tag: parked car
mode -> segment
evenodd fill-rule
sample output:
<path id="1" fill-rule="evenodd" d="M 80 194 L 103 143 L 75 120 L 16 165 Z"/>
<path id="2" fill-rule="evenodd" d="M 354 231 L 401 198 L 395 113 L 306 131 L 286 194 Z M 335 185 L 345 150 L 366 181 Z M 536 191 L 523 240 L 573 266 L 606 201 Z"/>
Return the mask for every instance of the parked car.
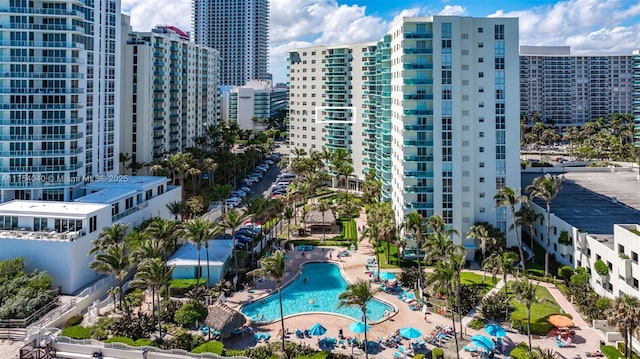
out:
<path id="1" fill-rule="evenodd" d="M 239 189 L 248 194 L 249 193 L 251 189 L 247 186 L 240 186 Z"/>
<path id="2" fill-rule="evenodd" d="M 232 208 L 237 207 L 241 203 L 240 199 L 236 197 L 233 197 L 226 200 L 225 201 L 225 206 L 228 208 Z"/>

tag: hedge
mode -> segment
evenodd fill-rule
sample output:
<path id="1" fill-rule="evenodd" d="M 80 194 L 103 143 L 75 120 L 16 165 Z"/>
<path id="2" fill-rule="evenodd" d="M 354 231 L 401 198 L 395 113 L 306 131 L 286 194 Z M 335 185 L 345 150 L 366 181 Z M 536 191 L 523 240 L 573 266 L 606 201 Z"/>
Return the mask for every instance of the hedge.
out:
<path id="1" fill-rule="evenodd" d="M 191 353 L 213 353 L 218 355 L 222 355 L 224 346 L 223 347 L 223 343 L 214 340 L 200 345 L 197 347 L 193 349 Z"/>
<path id="2" fill-rule="evenodd" d="M 61 332 L 61 335 L 64 336 L 74 339 L 90 339 L 91 337 L 91 329 L 89 328 L 84 327 L 80 325 L 74 325 L 76 326 L 71 326 L 65 329 Z"/>
<path id="3" fill-rule="evenodd" d="M 172 279 L 169 283 L 169 290 L 170 296 L 182 296 L 186 295 L 189 291 L 197 286 L 197 279 Z M 202 283 L 205 281 L 201 279 Z"/>
<path id="4" fill-rule="evenodd" d="M 126 337 L 117 336 L 108 339 L 103 342 L 108 343 L 123 343 L 128 345 L 131 346 L 139 347 L 144 346 L 152 346 L 152 340 L 147 338 L 143 338 L 136 340 L 135 341 L 130 338 Z"/>
<path id="5" fill-rule="evenodd" d="M 528 357 L 528 346 L 526 343 L 522 342 L 516 346 L 509 354 L 511 358 L 516 359 L 527 359 Z"/>
<path id="6" fill-rule="evenodd" d="M 444 353 L 443 349 L 439 348 L 434 348 L 432 351 L 432 358 L 435 359 L 443 359 L 444 357 Z"/>

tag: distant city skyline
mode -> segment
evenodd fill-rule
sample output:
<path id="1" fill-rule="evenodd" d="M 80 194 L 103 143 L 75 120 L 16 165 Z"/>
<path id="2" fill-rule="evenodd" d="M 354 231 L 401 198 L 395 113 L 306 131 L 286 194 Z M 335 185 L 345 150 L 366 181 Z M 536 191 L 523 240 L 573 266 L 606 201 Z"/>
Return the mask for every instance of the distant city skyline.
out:
<path id="1" fill-rule="evenodd" d="M 319 1 L 303 0 L 270 0 L 269 72 L 273 74 L 274 82 L 286 82 L 286 59 L 289 49 L 309 46 L 342 44 L 378 40 L 389 28 L 396 18 L 404 16 L 453 15 L 484 17 L 519 17 L 520 45 L 562 45 L 571 46 L 573 54 L 588 53 L 629 54 L 632 50 L 640 48 L 640 4 L 633 0 L 570 0 L 566 1 L 534 0 L 499 1 L 495 0 L 470 1 L 441 0 L 428 5 L 418 1 L 397 2 L 386 0 L 323 0 Z M 160 0 L 154 1 L 122 0 L 123 12 L 132 16 L 131 22 L 134 29 L 140 31 L 148 31 L 154 26 L 160 24 L 172 24 L 191 32 L 190 19 L 191 0 Z"/>

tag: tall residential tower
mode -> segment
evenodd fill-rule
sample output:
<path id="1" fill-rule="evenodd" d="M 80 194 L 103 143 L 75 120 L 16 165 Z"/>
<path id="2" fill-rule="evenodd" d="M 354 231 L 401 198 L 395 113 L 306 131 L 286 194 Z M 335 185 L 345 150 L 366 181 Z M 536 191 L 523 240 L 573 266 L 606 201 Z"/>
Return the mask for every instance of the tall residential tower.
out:
<path id="1" fill-rule="evenodd" d="M 504 186 L 515 188 L 520 186 L 519 149 L 519 91 L 518 20 L 514 18 L 479 18 L 448 16 L 402 18 L 378 43 L 308 48 L 290 51 L 290 113 L 292 146 L 315 150 L 344 148 L 352 155 L 355 178 L 351 187 L 356 189 L 370 166 L 374 168 L 383 185 L 383 200 L 391 201 L 397 221 L 402 221 L 406 214 L 416 211 L 427 217 L 437 213 L 443 217 L 447 226 L 464 235 L 475 222 L 486 221 L 506 232 L 509 217 L 505 208 L 494 209 L 493 195 Z M 477 244 L 462 235 L 454 240 L 466 247 L 471 256 Z"/>
<path id="2" fill-rule="evenodd" d="M 117 173 L 117 168 L 119 99 L 116 92 L 119 86 L 120 1 L 110 0 L 90 2 L 70 0 L 0 0 L 0 79 L 0 202 L 17 199 L 72 200 L 81 184 L 92 177 Z"/>
<path id="3" fill-rule="evenodd" d="M 267 72 L 268 56 L 268 23 L 269 17 L 268 0 L 193 0 L 192 7 L 192 38 L 198 44 L 216 49 L 220 52 L 222 59 L 222 72 L 221 85 L 228 85 L 243 86 L 249 80 L 268 80 L 270 76 Z"/>

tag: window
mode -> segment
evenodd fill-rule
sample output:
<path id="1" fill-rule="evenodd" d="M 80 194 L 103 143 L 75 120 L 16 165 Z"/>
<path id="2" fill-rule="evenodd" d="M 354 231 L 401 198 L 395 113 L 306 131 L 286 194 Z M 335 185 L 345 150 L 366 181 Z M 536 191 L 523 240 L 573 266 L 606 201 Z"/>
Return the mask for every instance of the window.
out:
<path id="1" fill-rule="evenodd" d="M 638 263 L 638 254 L 636 252 L 632 251 L 631 252 L 631 258 L 634 263 Z"/>
<path id="2" fill-rule="evenodd" d="M 485 178 L 484 177 L 480 177 L 479 180 L 480 183 L 484 183 L 485 182 Z"/>
<path id="3" fill-rule="evenodd" d="M 480 148 L 479 146 L 479 151 L 480 153 L 484 153 L 484 148 L 482 145 Z"/>
<path id="4" fill-rule="evenodd" d="M 97 229 L 97 216 L 93 216 L 89 218 L 89 233 L 95 232 Z"/>
<path id="5" fill-rule="evenodd" d="M 485 198 L 485 193 L 484 192 L 480 192 L 479 194 L 479 198 Z"/>
<path id="6" fill-rule="evenodd" d="M 618 252 L 622 254 L 626 253 L 625 252 L 625 247 L 621 244 L 619 244 L 618 247 Z"/>
<path id="7" fill-rule="evenodd" d="M 480 207 L 479 210 L 480 213 L 485 213 L 485 208 L 484 207 Z"/>
<path id="8" fill-rule="evenodd" d="M 483 162 L 479 162 L 479 166 L 480 168 L 484 168 L 485 167 L 485 163 Z"/>
<path id="9" fill-rule="evenodd" d="M 478 77 L 483 78 L 484 76 L 484 72 L 479 72 L 478 75 Z"/>
<path id="10" fill-rule="evenodd" d="M 479 63 L 483 63 L 484 61 L 483 57 L 480 57 L 478 60 Z"/>
<path id="11" fill-rule="evenodd" d="M 452 36 L 452 24 L 450 23 L 445 22 L 441 23 L 441 37 L 444 38 L 451 38 Z"/>
<path id="12" fill-rule="evenodd" d="M 477 30 L 478 33 L 483 33 L 483 27 L 479 27 Z"/>
<path id="13" fill-rule="evenodd" d="M 633 279 L 632 277 L 633 284 L 632 284 L 635 289 L 638 289 L 638 284 L 639 286 L 638 279 L 634 278 Z"/>
<path id="14" fill-rule="evenodd" d="M 497 40 L 504 40 L 504 25 L 502 24 L 497 24 L 495 25 L 494 26 L 494 39 Z"/>

